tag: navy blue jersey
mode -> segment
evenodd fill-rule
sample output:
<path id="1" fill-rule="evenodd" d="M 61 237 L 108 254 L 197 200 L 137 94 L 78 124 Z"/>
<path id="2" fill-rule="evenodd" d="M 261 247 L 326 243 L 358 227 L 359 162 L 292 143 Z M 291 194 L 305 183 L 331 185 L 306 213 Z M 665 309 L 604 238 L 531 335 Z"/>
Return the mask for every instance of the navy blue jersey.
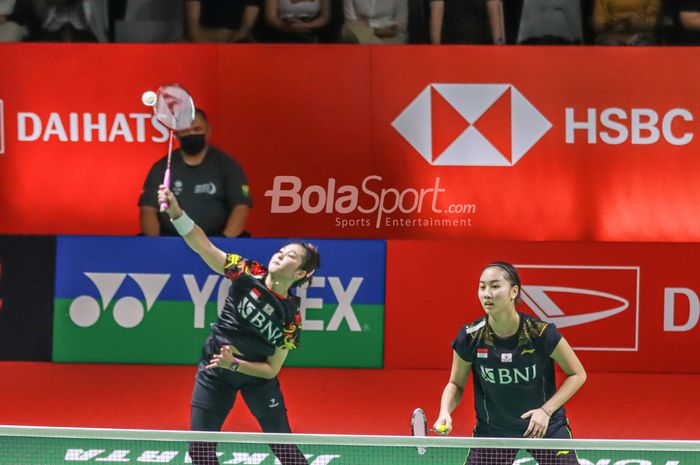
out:
<path id="1" fill-rule="evenodd" d="M 524 420 L 519 417 L 527 411 L 541 407 L 556 391 L 556 384 L 554 363 L 550 356 L 562 337 L 555 326 L 523 313 L 519 313 L 520 323 L 518 330 L 513 336 L 503 338 L 496 335 L 488 323 L 487 316 L 462 326 L 452 344 L 453 349 L 464 360 L 470 363 L 473 376 L 475 409 L 477 416 L 477 426 L 475 432 L 477 436 L 522 437 L 531 419 Z M 556 428 L 565 423 L 565 411 L 563 407 L 552 413 L 549 428 Z"/>
<path id="2" fill-rule="evenodd" d="M 218 346 L 231 343 L 243 354 L 240 358 L 251 361 L 262 361 L 273 354 L 276 348 L 294 349 L 298 346 L 301 329 L 301 316 L 299 311 L 300 299 L 294 295 L 283 296 L 268 289 L 263 280 L 268 271 L 263 265 L 234 254 L 227 254 L 225 266 L 225 277 L 231 280 L 232 284 L 223 309 L 216 323 L 212 324 L 212 333 Z"/>

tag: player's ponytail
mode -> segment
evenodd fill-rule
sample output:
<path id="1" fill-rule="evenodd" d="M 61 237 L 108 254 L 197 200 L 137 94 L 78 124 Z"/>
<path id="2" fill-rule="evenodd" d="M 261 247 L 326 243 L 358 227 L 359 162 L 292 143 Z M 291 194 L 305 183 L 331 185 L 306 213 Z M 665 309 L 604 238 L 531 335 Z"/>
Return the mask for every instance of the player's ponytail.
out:
<path id="1" fill-rule="evenodd" d="M 500 268 L 505 271 L 505 279 L 513 286 L 518 286 L 518 292 L 514 300 L 515 305 L 519 304 L 521 297 L 522 287 L 520 278 L 516 268 L 511 264 L 507 262 L 500 261 L 496 261 L 487 265 L 484 269 L 492 267 L 496 267 Z"/>
<path id="2" fill-rule="evenodd" d="M 297 242 L 293 242 L 287 245 L 295 244 L 301 246 L 305 252 L 305 259 L 300 269 L 308 273 L 302 278 L 296 281 L 292 285 L 292 287 L 298 287 L 311 280 L 316 271 L 320 266 L 320 255 L 317 247 L 310 243 Z"/>

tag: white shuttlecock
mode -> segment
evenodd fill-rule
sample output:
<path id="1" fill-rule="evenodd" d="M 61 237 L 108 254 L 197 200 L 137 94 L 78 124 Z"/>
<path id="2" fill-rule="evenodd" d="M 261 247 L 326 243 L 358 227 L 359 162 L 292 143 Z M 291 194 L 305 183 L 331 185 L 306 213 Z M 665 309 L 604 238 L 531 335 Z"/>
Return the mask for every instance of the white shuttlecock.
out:
<path id="1" fill-rule="evenodd" d="M 156 103 L 157 98 L 157 94 L 153 91 L 147 91 L 142 94 L 141 100 L 142 98 L 142 103 L 147 106 L 154 106 Z"/>

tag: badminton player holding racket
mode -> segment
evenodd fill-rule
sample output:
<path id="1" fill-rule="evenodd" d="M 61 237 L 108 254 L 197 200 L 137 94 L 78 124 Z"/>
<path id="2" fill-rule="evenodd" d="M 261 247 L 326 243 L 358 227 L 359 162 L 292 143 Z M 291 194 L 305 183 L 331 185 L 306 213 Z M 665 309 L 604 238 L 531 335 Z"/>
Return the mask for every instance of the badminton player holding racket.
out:
<path id="1" fill-rule="evenodd" d="M 204 345 L 196 377 L 191 404 L 191 429 L 199 431 L 220 431 L 239 391 L 264 432 L 291 433 L 283 396 L 277 376 L 290 350 L 298 347 L 301 328 L 298 298 L 288 291 L 310 280 L 320 263 L 320 256 L 315 246 L 307 243 L 288 243 L 272 256 L 267 266 L 218 249 L 180 207 L 173 193 L 162 185 L 158 192 L 158 202 L 167 202 L 166 212 L 177 230 L 191 249 L 197 253 L 211 269 L 231 280 L 232 284 L 223 309 Z M 217 465 L 216 443 L 191 443 L 189 452 L 194 465 Z M 269 446 L 283 465 L 304 465 L 308 462 L 296 446 L 287 444 Z"/>
<path id="2" fill-rule="evenodd" d="M 485 267 L 480 277 L 478 295 L 486 315 L 471 323 L 462 326 L 452 344 L 454 350 L 450 378 L 442 394 L 439 417 L 433 427 L 439 429 L 443 424 L 447 434 L 452 430 L 451 414 L 460 402 L 469 374 L 473 372 L 474 398 L 477 422 L 473 433 L 477 437 L 571 438 L 564 405 L 586 381 L 586 372 L 574 351 L 553 325 L 516 310 L 516 305 L 520 299 L 521 283 L 517 270 L 510 263 L 494 262 Z M 475 449 L 470 450 L 466 465 L 511 465 L 517 453 L 516 449 Z M 527 449 L 540 465 L 578 465 L 575 451 L 538 450 L 533 442 L 533 449 Z M 554 362 L 560 367 L 566 378 L 557 390 Z"/>

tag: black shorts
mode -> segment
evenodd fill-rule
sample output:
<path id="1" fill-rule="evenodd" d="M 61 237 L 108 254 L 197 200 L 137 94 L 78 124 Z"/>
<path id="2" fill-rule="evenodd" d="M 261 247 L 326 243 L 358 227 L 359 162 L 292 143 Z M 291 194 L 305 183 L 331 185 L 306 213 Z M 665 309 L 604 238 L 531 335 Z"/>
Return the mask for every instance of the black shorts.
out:
<path id="1" fill-rule="evenodd" d="M 474 448 L 469 450 L 465 465 L 512 465 L 515 459 L 519 449 Z M 572 450 L 540 449 L 527 449 L 528 453 L 536 460 L 539 465 L 577 465 L 579 464 L 576 452 Z M 562 424 L 561 426 L 553 430 L 547 430 L 546 439 L 572 439 L 571 431 L 566 424 Z M 533 444 L 536 443 L 537 439 L 533 439 Z"/>
<path id="2" fill-rule="evenodd" d="M 213 431 L 219 430 L 240 392 L 246 404 L 265 432 L 290 433 L 290 428 L 287 415 L 287 410 L 278 378 L 266 379 L 252 376 L 220 368 L 205 368 L 210 359 L 210 354 L 205 351 L 199 363 L 191 403 L 193 409 L 192 422 L 192 429 L 196 430 Z"/>
<path id="3" fill-rule="evenodd" d="M 220 431 L 234 403 L 239 392 L 264 432 L 273 433 L 291 433 L 287 412 L 279 381 L 276 377 L 272 379 L 259 378 L 220 368 L 210 369 L 206 368 L 216 348 L 211 337 L 205 343 L 199 364 L 192 396 L 191 429 L 197 431 Z M 189 452 L 193 465 L 218 465 L 216 443 L 194 442 L 189 445 Z M 309 465 L 304 455 L 294 444 L 270 444 L 271 449 L 282 465 Z"/>

